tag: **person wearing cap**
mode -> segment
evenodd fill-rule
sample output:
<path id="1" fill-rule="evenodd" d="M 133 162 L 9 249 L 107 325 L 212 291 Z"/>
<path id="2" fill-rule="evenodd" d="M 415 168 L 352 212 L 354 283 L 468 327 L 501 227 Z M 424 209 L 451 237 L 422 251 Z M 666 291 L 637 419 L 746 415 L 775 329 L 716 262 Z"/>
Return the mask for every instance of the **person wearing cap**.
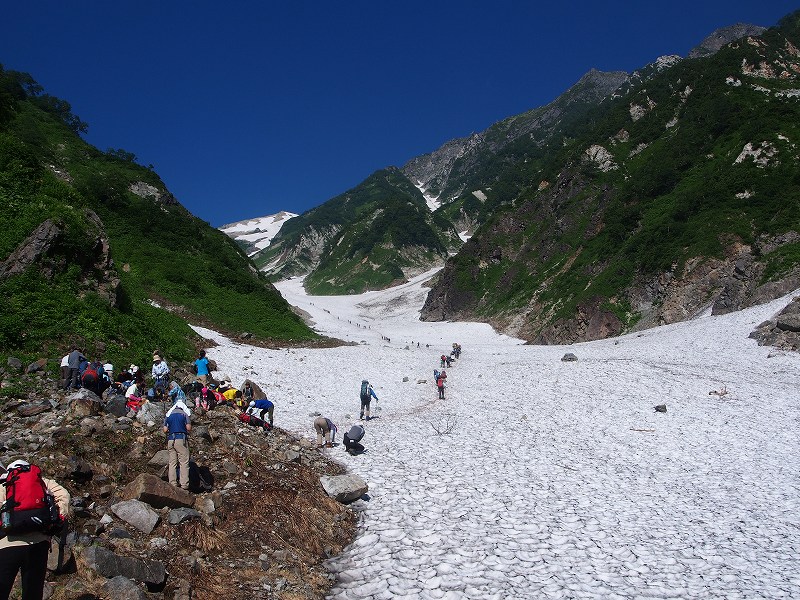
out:
<path id="1" fill-rule="evenodd" d="M 179 486 L 185 490 L 189 490 L 189 469 L 190 455 L 188 443 L 188 434 L 191 429 L 191 413 L 184 401 L 178 400 L 169 410 L 166 414 L 163 426 L 163 430 L 167 437 L 167 448 L 169 452 L 169 469 L 168 473 L 169 483 L 174 486 Z M 180 467 L 180 471 L 178 475 L 178 467 Z"/>
<path id="2" fill-rule="evenodd" d="M 265 420 L 269 422 L 270 426 L 273 426 L 274 407 L 274 403 L 265 398 L 266 399 L 254 400 L 249 402 L 249 409 L 256 411 L 260 411 L 262 420 Z M 264 419 L 264 414 L 268 415 L 268 419 Z"/>
<path id="3" fill-rule="evenodd" d="M 317 435 L 317 446 L 333 447 L 333 443 L 337 432 L 337 427 L 328 417 L 319 416 L 314 420 L 313 425 Z"/>
<path id="4" fill-rule="evenodd" d="M 9 597 L 18 572 L 21 570 L 22 600 L 34 599 L 38 600 L 42 599 L 47 566 L 48 556 L 51 546 L 50 535 L 42 532 L 30 532 L 22 534 L 10 534 L 0 539 L 0 599 Z M 53 495 L 64 520 L 69 515 L 70 495 L 68 491 L 52 479 L 43 478 L 47 491 Z M 26 466 L 30 463 L 23 460 L 17 460 L 8 465 L 8 470 L 21 466 Z M 6 485 L 0 485 L 0 505 L 6 501 Z M 7 471 L 0 478 L 0 483 L 5 483 Z"/>
<path id="5" fill-rule="evenodd" d="M 153 355 L 153 364 L 151 373 L 154 381 L 153 388 L 161 388 L 162 390 L 166 390 L 169 380 L 170 370 L 167 364 L 158 353 Z"/>

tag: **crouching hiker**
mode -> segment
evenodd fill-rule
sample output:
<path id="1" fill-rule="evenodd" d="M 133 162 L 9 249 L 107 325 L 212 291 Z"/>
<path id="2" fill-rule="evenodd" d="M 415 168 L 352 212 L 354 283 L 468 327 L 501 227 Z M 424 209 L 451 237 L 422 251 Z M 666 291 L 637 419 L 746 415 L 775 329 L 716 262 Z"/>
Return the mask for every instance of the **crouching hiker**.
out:
<path id="1" fill-rule="evenodd" d="M 167 411 L 162 431 L 167 434 L 167 448 L 169 452 L 169 483 L 176 487 L 180 479 L 180 487 L 185 490 L 189 490 L 189 470 L 190 454 L 188 444 L 188 432 L 191 431 L 190 410 L 183 401 L 178 401 Z M 178 466 L 179 468 L 179 480 L 178 477 Z"/>
<path id="2" fill-rule="evenodd" d="M 328 418 L 320 416 L 315 419 L 313 424 L 317 435 L 317 446 L 333 447 L 333 444 L 337 430 L 336 425 Z M 324 437 L 324 444 L 323 441 L 323 435 Z"/>
<path id="3" fill-rule="evenodd" d="M 269 399 L 262 399 L 258 400 L 250 401 L 248 411 L 254 414 L 257 410 L 261 414 L 257 415 L 263 420 L 268 422 L 271 428 L 273 425 L 274 409 L 274 405 Z"/>
<path id="4" fill-rule="evenodd" d="M 62 543 L 66 538 L 66 519 L 69 510 L 70 496 L 67 490 L 53 480 L 41 477 L 40 468 L 23 460 L 17 460 L 8 465 L 8 469 L 0 477 L 0 499 L 2 518 L 0 545 L 0 598 L 9 598 L 17 573 L 21 571 L 22 600 L 42 600 L 52 534 L 62 531 Z M 59 551 L 59 569 L 62 555 Z"/>
<path id="5" fill-rule="evenodd" d="M 363 439 L 365 432 L 364 427 L 359 424 L 353 424 L 349 430 L 343 435 L 343 443 L 347 452 L 352 455 L 360 454 L 365 452 L 365 447 L 359 442 Z"/>

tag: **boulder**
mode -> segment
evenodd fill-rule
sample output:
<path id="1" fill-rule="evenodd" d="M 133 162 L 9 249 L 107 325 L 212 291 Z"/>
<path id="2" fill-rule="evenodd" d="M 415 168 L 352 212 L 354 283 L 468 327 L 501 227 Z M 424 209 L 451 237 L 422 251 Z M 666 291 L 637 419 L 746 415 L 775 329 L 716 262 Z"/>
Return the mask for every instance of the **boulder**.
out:
<path id="1" fill-rule="evenodd" d="M 667 408 L 665 404 L 660 404 L 662 405 L 658 405 L 654 406 L 654 410 L 657 412 L 665 413 L 667 412 Z"/>
<path id="2" fill-rule="evenodd" d="M 800 314 L 795 314 L 791 313 L 787 314 L 782 313 L 778 317 L 776 323 L 777 328 L 783 331 L 800 332 Z"/>
<path id="3" fill-rule="evenodd" d="M 332 476 L 324 476 L 320 478 L 320 482 L 328 496 L 339 502 L 348 503 L 356 500 L 368 492 L 368 486 L 362 478 L 355 474 L 348 474 Z"/>
<path id="4" fill-rule="evenodd" d="M 18 358 L 14 357 L 8 357 L 7 361 L 7 365 L 10 370 L 18 372 L 22 371 L 22 362 Z"/>
<path id="5" fill-rule="evenodd" d="M 118 575 L 104 582 L 102 588 L 109 598 L 113 598 L 116 600 L 147 600 L 147 595 L 136 582 L 121 575 Z"/>
<path id="6" fill-rule="evenodd" d="M 141 406 L 136 416 L 137 421 L 144 424 L 151 422 L 159 425 L 163 424 L 168 408 L 164 403 L 154 402 L 147 402 Z"/>
<path id="7" fill-rule="evenodd" d="M 101 575 L 110 579 L 120 576 L 133 580 L 160 586 L 166 580 L 166 572 L 164 564 L 160 561 L 152 560 L 143 560 L 130 557 L 120 556 L 109 550 L 100 546 L 90 546 L 81 553 L 81 557 L 87 566 Z"/>
<path id="8" fill-rule="evenodd" d="M 146 534 L 150 534 L 158 523 L 160 517 L 152 508 L 140 500 L 130 499 L 118 503 L 111 506 L 111 509 L 118 517 Z"/>
<path id="9" fill-rule="evenodd" d="M 146 503 L 156 508 L 167 508 L 192 507 L 196 498 L 189 492 L 171 485 L 153 474 L 142 473 L 122 490 L 122 497 L 130 500 L 135 499 Z"/>
<path id="10" fill-rule="evenodd" d="M 161 467 L 169 465 L 169 450 L 163 449 L 155 453 L 148 462 L 149 465 Z"/>
<path id="11" fill-rule="evenodd" d="M 576 355 L 572 353 L 566 353 L 561 359 L 562 362 L 570 362 L 577 361 L 578 359 Z"/>
<path id="12" fill-rule="evenodd" d="M 99 415 L 101 404 L 101 399 L 94 393 L 85 388 L 82 388 L 69 395 L 67 399 L 69 406 L 68 410 L 69 414 L 72 418 L 81 418 Z"/>
<path id="13" fill-rule="evenodd" d="M 250 383 L 254 393 L 253 399 L 256 400 L 262 399 L 266 399 L 267 397 L 266 393 L 263 391 L 257 383 L 250 379 L 245 379 L 242 383 L 239 389 L 244 390 L 246 383 Z"/>
<path id="14" fill-rule="evenodd" d="M 123 417 L 128 414 L 129 410 L 126 404 L 126 398 L 121 395 L 115 395 L 108 399 L 106 403 L 103 407 L 104 412 L 111 414 L 117 417 Z"/>
<path id="15" fill-rule="evenodd" d="M 46 359 L 42 358 L 28 365 L 25 371 L 26 374 L 29 374 L 37 372 L 41 372 L 45 370 L 47 363 Z"/>

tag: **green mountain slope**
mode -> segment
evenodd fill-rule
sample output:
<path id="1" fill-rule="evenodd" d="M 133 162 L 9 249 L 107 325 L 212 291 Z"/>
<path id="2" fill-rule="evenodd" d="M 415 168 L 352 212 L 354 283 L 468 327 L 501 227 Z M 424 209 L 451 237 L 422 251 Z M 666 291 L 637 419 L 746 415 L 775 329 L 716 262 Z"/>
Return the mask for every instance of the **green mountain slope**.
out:
<path id="1" fill-rule="evenodd" d="M 273 276 L 285 277 L 309 272 L 305 284 L 310 293 L 320 294 L 358 293 L 371 289 L 381 289 L 405 280 L 408 274 L 428 269 L 434 263 L 443 263 L 449 249 L 461 243 L 451 222 L 431 214 L 422 195 L 397 168 L 377 171 L 356 187 L 301 215 L 286 222 L 267 250 L 255 257 L 256 264 L 267 269 Z"/>
<path id="2" fill-rule="evenodd" d="M 730 44 L 711 57 L 684 61 L 631 87 L 624 96 L 607 100 L 572 128 L 572 136 L 549 146 L 546 153 L 507 168 L 493 187 L 500 196 L 497 209 L 446 268 L 423 309 L 424 318 L 481 318 L 536 342 L 560 342 L 607 337 L 633 328 L 685 319 L 711 306 L 715 312 L 733 310 L 799 287 L 800 176 L 797 145 L 800 141 L 798 86 L 800 39 L 796 14 L 786 18 L 778 28 Z"/>
<path id="3" fill-rule="evenodd" d="M 0 69 L 0 204 L 4 207 L 5 229 L 0 245 L 0 292 L 6 300 L 0 308 L 0 348 L 19 353 L 59 352 L 73 341 L 95 356 L 118 362 L 145 362 L 155 347 L 171 358 L 190 358 L 196 337 L 185 321 L 207 325 L 231 333 L 249 332 L 262 339 L 310 339 L 315 336 L 291 311 L 287 304 L 230 239 L 181 207 L 154 171 L 136 164 L 135 157 L 121 150 L 101 151 L 84 142 L 77 134 L 87 126 L 71 113 L 69 103 L 47 96 L 29 75 Z"/>

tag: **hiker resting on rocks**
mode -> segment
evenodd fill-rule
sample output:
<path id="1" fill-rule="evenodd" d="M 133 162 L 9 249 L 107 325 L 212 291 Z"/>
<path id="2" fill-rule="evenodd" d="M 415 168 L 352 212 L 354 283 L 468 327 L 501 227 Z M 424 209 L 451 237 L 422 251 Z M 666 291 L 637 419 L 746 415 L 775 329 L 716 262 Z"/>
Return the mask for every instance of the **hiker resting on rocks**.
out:
<path id="1" fill-rule="evenodd" d="M 164 421 L 163 430 L 167 437 L 167 448 L 169 452 L 169 483 L 176 487 L 180 482 L 180 487 L 185 490 L 189 490 L 189 469 L 190 455 L 188 443 L 188 434 L 191 429 L 190 410 L 183 401 L 178 401 L 168 410 Z M 177 471 L 180 466 L 179 479 Z"/>
<path id="2" fill-rule="evenodd" d="M 51 547 L 51 536 L 55 531 L 55 527 L 63 527 L 70 508 L 70 495 L 66 489 L 51 479 L 41 477 L 38 468 L 23 460 L 16 460 L 8 465 L 8 470 L 0 468 L 4 472 L 0 477 L 0 505 L 5 503 L 8 490 L 20 505 L 25 490 L 17 489 L 23 486 L 29 489 L 28 482 L 32 486 L 37 484 L 40 494 L 42 484 L 48 493 L 52 495 L 60 513 L 57 522 L 53 514 L 55 525 L 45 528 L 36 524 L 40 522 L 26 518 L 16 525 L 12 522 L 16 520 L 9 515 L 9 528 L 3 527 L 4 536 L 0 540 L 0 598 L 9 598 L 17 573 L 21 571 L 22 600 L 42 598 L 47 569 L 48 557 Z M 15 528 L 18 532 L 11 532 L 11 527 Z M 36 478 L 37 482 L 31 482 L 31 478 Z M 5 514 L 3 521 L 7 519 Z"/>
<path id="3" fill-rule="evenodd" d="M 362 380 L 360 395 L 360 399 L 361 403 L 360 408 L 360 414 L 359 419 L 364 420 L 366 416 L 366 421 L 370 420 L 370 408 L 371 398 L 375 398 L 376 402 L 379 400 L 373 389 L 371 384 L 366 380 Z"/>
<path id="4" fill-rule="evenodd" d="M 333 447 L 333 444 L 337 430 L 336 425 L 329 419 L 320 415 L 314 420 L 313 425 L 317 435 L 317 446 Z"/>

